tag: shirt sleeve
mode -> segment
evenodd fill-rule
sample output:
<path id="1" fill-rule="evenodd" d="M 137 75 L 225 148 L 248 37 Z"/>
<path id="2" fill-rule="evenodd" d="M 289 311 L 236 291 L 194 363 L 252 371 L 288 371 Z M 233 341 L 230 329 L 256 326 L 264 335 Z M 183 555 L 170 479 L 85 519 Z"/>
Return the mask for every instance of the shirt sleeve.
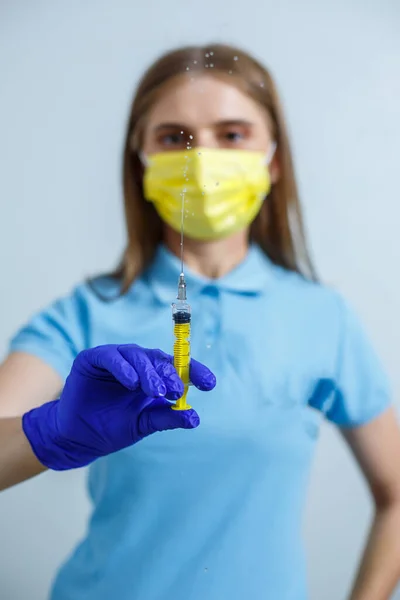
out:
<path id="1" fill-rule="evenodd" d="M 19 330 L 11 340 L 9 346 L 9 352 L 22 351 L 37 356 L 50 366 L 65 380 L 70 371 L 74 358 L 84 347 L 84 304 L 78 287 L 72 294 L 56 301 L 42 311 L 38 313 Z"/>
<path id="2" fill-rule="evenodd" d="M 341 329 L 338 353 L 335 385 L 331 403 L 326 413 L 327 419 L 341 427 L 355 427 L 367 423 L 383 412 L 391 403 L 391 392 L 387 376 L 369 340 L 363 327 L 355 313 L 341 299 Z"/>

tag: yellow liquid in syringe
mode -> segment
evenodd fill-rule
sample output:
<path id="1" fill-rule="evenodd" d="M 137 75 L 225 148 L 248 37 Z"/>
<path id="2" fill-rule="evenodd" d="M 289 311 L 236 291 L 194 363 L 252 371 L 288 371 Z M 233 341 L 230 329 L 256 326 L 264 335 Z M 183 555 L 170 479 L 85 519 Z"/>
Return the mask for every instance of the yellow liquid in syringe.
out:
<path id="1" fill-rule="evenodd" d="M 191 317 L 191 309 L 186 300 L 186 285 L 183 272 L 181 273 L 178 285 L 178 293 L 177 302 L 172 305 L 172 314 L 174 325 L 174 335 L 175 339 L 174 346 L 174 365 L 184 385 L 184 392 L 182 397 L 178 400 L 173 408 L 176 410 L 186 410 L 190 408 L 186 401 L 190 379 L 190 339 Z"/>

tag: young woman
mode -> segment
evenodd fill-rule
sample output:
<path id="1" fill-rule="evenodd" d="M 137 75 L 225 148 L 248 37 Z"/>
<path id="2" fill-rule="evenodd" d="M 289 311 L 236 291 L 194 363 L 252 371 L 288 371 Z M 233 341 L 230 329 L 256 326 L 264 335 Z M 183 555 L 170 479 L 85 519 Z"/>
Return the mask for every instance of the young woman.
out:
<path id="1" fill-rule="evenodd" d="M 351 600 L 383 600 L 389 598 L 400 573 L 400 438 L 384 375 L 355 315 L 338 294 L 317 282 L 307 251 L 291 154 L 277 92 L 270 74 L 250 56 L 228 46 L 183 48 L 163 56 L 144 75 L 133 103 L 125 144 L 123 175 L 128 242 L 121 265 L 114 274 L 84 284 L 33 318 L 12 340 L 9 356 L 0 370 L 0 485 L 5 488 L 49 468 L 61 470 L 90 464 L 89 487 L 94 509 L 87 536 L 64 565 L 53 584 L 52 600 L 243 600 L 247 599 L 304 600 L 308 596 L 300 525 L 310 467 L 322 416 L 340 426 L 365 474 L 375 501 L 375 519 Z M 183 193 L 187 296 L 192 308 L 192 355 L 202 363 L 192 361 L 189 400 L 194 409 L 172 410 L 171 405 L 184 391 L 170 358 L 173 343 L 171 312 L 180 272 L 180 231 Z"/>

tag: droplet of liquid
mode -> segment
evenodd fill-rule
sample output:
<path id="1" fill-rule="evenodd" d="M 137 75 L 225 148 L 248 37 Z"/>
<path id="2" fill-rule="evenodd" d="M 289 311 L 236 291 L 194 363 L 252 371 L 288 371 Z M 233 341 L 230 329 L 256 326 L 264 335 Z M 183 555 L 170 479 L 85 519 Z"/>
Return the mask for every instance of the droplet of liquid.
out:
<path id="1" fill-rule="evenodd" d="M 210 56 L 213 56 L 214 54 L 214 53 L 212 50 L 210 53 Z"/>
<path id="2" fill-rule="evenodd" d="M 214 66 L 214 64 L 212 63 L 210 63 L 210 68 L 213 68 Z"/>
<path id="3" fill-rule="evenodd" d="M 287 398 L 286 400 L 282 401 L 282 407 L 286 409 L 292 409 L 296 406 L 297 402 L 292 398 Z"/>
<path id="4" fill-rule="evenodd" d="M 308 435 L 311 439 L 317 439 L 319 436 L 319 430 L 318 426 L 313 423 L 309 422 L 311 423 L 305 423 L 305 430 Z"/>
<path id="5" fill-rule="evenodd" d="M 267 406 L 271 406 L 273 405 L 273 401 L 270 399 L 268 398 L 263 401 L 263 405 Z"/>
<path id="6" fill-rule="evenodd" d="M 189 139 L 193 139 L 193 135 L 189 135 Z"/>
<path id="7" fill-rule="evenodd" d="M 205 56 L 207 58 L 210 56 L 209 53 L 206 53 Z"/>
<path id="8" fill-rule="evenodd" d="M 179 133 L 182 135 L 185 133 L 182 131 Z"/>
<path id="9" fill-rule="evenodd" d="M 260 84 L 260 88 L 261 86 L 263 89 L 264 85 L 264 82 L 261 82 Z"/>
<path id="10" fill-rule="evenodd" d="M 207 64 L 206 63 L 205 68 L 208 68 L 210 66 Z"/>
<path id="11" fill-rule="evenodd" d="M 238 56 L 234 56 L 233 59 L 234 61 L 238 61 Z"/>
<path id="12" fill-rule="evenodd" d="M 197 62 L 199 61 L 195 60 L 194 59 L 193 64 L 197 64 Z"/>
<path id="13" fill-rule="evenodd" d="M 211 347 L 211 344 L 207 344 L 206 347 L 208 349 L 212 348 Z"/>
<path id="14" fill-rule="evenodd" d="M 190 69 L 190 68 L 188 65 L 186 68 L 186 71 L 189 71 Z"/>

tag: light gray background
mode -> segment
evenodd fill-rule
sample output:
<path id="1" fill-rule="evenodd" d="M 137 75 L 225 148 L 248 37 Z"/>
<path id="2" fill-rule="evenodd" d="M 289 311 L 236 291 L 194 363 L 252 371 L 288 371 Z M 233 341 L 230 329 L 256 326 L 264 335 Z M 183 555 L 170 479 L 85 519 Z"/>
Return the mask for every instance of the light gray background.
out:
<path id="1" fill-rule="evenodd" d="M 391 375 L 396 398 L 400 389 L 399 349 L 400 329 L 399 241 L 400 43 L 400 5 L 397 0 L 247 0 L 229 4 L 224 0 L 145 0 L 71 0 L 65 3 L 58 0 L 0 0 L 0 253 L 1 277 L 0 352 L 6 351 L 8 337 L 33 312 L 85 276 L 113 266 L 124 244 L 120 186 L 120 153 L 129 100 L 139 73 L 161 51 L 175 44 L 224 40 L 244 46 L 271 66 L 282 91 L 293 138 L 297 168 L 316 263 L 323 278 L 341 289 L 358 309 Z M 0 495 L 0 600 L 44 600 L 54 570 L 84 531 L 89 506 L 84 491 L 84 473 L 47 474 Z M 361 478 L 337 434 L 327 426 L 323 431 L 314 468 L 305 529 L 313 600 L 344 600 L 367 529 L 371 506 Z"/>

